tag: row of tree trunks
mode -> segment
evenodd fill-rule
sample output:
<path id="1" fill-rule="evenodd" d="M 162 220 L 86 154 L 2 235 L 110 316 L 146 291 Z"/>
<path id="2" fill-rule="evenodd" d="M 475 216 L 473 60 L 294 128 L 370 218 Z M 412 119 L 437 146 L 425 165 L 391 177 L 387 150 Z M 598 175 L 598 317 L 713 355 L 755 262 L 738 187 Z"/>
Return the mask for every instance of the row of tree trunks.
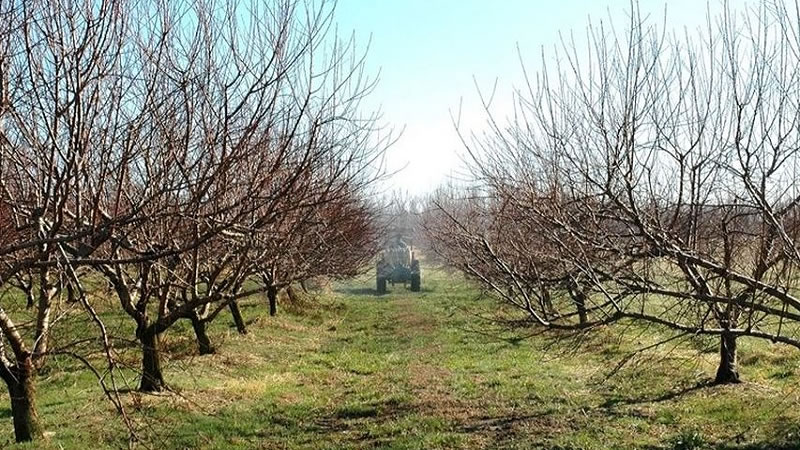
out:
<path id="1" fill-rule="evenodd" d="M 15 433 L 17 442 L 30 441 L 42 437 L 42 429 L 35 406 L 35 370 L 31 357 L 27 356 L 4 377 L 9 392 Z M 153 331 L 151 327 L 146 327 L 139 335 L 142 346 L 142 374 L 140 392 L 158 392 L 163 390 L 165 386 L 160 360 L 159 345 L 159 335 Z M 716 374 L 715 384 L 739 383 L 736 357 L 736 336 L 730 333 L 724 333 L 720 339 L 720 364 Z M 214 350 L 206 331 L 206 322 L 193 315 L 191 321 L 196 334 L 201 354 L 212 354 Z M 246 331 L 237 305 L 233 301 L 230 306 L 237 324 L 241 323 L 242 329 Z"/>
<path id="2" fill-rule="evenodd" d="M 141 327 L 137 335 L 140 341 L 142 350 L 142 375 L 139 390 L 143 392 L 160 392 L 166 387 L 161 366 L 159 339 L 159 334 L 154 331 L 152 326 L 148 327 Z M 207 331 L 209 320 L 201 318 L 194 312 L 188 316 L 193 328 L 198 346 L 198 350 L 201 355 L 213 354 L 216 350 L 212 344 Z M 228 305 L 239 334 L 247 334 L 247 329 L 237 302 L 233 301 Z"/>
<path id="3" fill-rule="evenodd" d="M 216 352 L 215 348 L 212 344 L 207 331 L 208 323 L 212 320 L 208 318 L 202 318 L 196 313 L 191 313 L 188 317 L 192 324 L 198 346 L 198 351 L 200 355 L 212 354 Z M 228 306 L 238 333 L 243 335 L 247 335 L 247 328 L 238 305 L 237 301 L 232 301 Z"/>

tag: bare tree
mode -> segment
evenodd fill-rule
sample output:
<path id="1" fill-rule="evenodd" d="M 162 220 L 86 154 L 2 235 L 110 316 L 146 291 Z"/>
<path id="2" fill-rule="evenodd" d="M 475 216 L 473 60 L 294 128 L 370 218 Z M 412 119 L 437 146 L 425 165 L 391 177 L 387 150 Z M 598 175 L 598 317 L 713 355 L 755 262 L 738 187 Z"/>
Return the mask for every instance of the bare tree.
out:
<path id="1" fill-rule="evenodd" d="M 119 14 L 119 2 L 108 1 L 81 8 L 62 2 L 27 2 L 1 2 L 0 11 L 2 18 L 0 60 L 0 196 L 4 239 L 0 247 L 0 326 L 3 343 L 0 347 L 0 373 L 9 390 L 16 439 L 23 442 L 42 436 L 34 398 L 34 375 L 44 364 L 48 353 L 58 293 L 65 287 L 71 290 L 74 286 L 64 275 L 65 268 L 71 264 L 66 251 L 86 257 L 109 236 L 113 227 L 133 217 L 109 214 L 108 194 L 116 180 L 111 175 L 119 165 L 113 150 L 122 144 L 124 88 L 127 82 L 117 75 L 126 24 Z M 36 325 L 28 327 L 22 315 L 14 313 L 14 279 L 25 289 Z"/>
<path id="2" fill-rule="evenodd" d="M 192 257 L 193 271 L 199 274 L 204 294 L 222 292 L 224 299 L 211 308 L 207 305 L 191 312 L 188 318 L 192 321 L 201 354 L 213 351 L 205 331 L 206 324 L 214 319 L 227 307 L 231 307 L 240 332 L 244 330 L 242 317 L 236 317 L 238 300 L 256 293 L 266 293 L 269 303 L 271 316 L 276 313 L 278 292 L 282 289 L 289 289 L 292 284 L 319 276 L 342 278 L 352 276 L 360 272 L 375 253 L 377 230 L 375 209 L 365 201 L 366 191 L 379 177 L 380 172 L 370 170 L 375 148 L 369 146 L 365 165 L 355 166 L 352 158 L 347 164 L 352 166 L 347 170 L 358 175 L 331 180 L 321 174 L 303 178 L 314 183 L 298 183 L 293 191 L 282 197 L 280 214 L 271 214 L 272 218 L 266 218 L 262 209 L 250 219 L 218 237 L 225 250 L 217 249 L 198 257 Z"/>
<path id="3" fill-rule="evenodd" d="M 437 236 L 447 235 L 459 251 L 449 257 L 504 300 L 526 311 L 534 324 L 551 328 L 582 328 L 623 320 L 648 321 L 688 335 L 714 335 L 720 337 L 720 361 L 716 382 L 737 382 L 736 341 L 746 335 L 800 347 L 795 324 L 798 317 L 796 286 L 797 191 L 794 184 L 800 138 L 797 126 L 800 110 L 794 93 L 798 85 L 796 5 L 764 0 L 759 6 L 736 13 L 727 3 L 721 16 L 709 19 L 705 29 L 683 34 L 665 32 L 641 17 L 634 3 L 632 17 L 624 32 L 606 24 L 590 25 L 585 56 L 574 41 L 563 41 L 553 70 L 545 57 L 540 71 L 517 93 L 516 113 L 507 125 L 490 118 L 491 137 L 466 140 L 477 188 L 438 203 Z M 556 297 L 567 298 L 554 309 Z"/>
<path id="4" fill-rule="evenodd" d="M 63 304 L 62 292 L 85 309 L 98 334 L 89 338 L 103 342 L 110 372 L 116 366 L 112 343 L 80 280 L 88 272 L 101 275 L 116 294 L 121 310 L 136 323 L 136 337 L 142 348 L 142 391 L 163 389 L 158 337 L 179 319 L 208 313 L 258 289 L 243 291 L 244 282 L 256 272 L 247 261 L 256 249 L 248 232 L 267 229 L 303 205 L 304 199 L 320 195 L 308 178 L 311 169 L 324 168 L 335 172 L 326 178 L 340 184 L 372 179 L 380 169 L 382 151 L 392 138 L 376 138 L 379 116 L 361 114 L 360 100 L 371 91 L 374 81 L 364 74 L 364 54 L 350 41 L 332 35 L 333 4 L 291 1 L 245 5 L 229 2 L 97 1 L 0 1 L 0 262 L 0 373 L 10 392 L 16 437 L 21 442 L 42 436 L 34 402 L 34 377 L 47 358 L 55 310 Z M 34 325 L 25 324 L 13 305 L 21 289 L 28 298 Z"/>
<path id="5" fill-rule="evenodd" d="M 139 47 L 142 59 L 154 58 L 154 82 L 160 92 L 144 110 L 152 116 L 142 136 L 152 141 L 145 152 L 152 152 L 126 191 L 156 190 L 163 193 L 145 220 L 116 233 L 106 249 L 109 262 L 96 265 L 116 291 L 123 310 L 135 321 L 143 353 L 141 391 L 163 390 L 164 380 L 160 363 L 159 336 L 182 317 L 193 321 L 203 353 L 212 351 L 204 329 L 205 323 L 240 298 L 265 290 L 269 293 L 273 286 L 243 287 L 254 275 L 253 261 L 263 261 L 265 249 L 257 240 L 258 234 L 297 228 L 296 211 L 325 207 L 325 203 L 307 204 L 327 187 L 323 180 L 375 179 L 368 174 L 378 169 L 386 140 L 373 140 L 377 116 L 363 116 L 358 106 L 374 82 L 363 75 L 363 55 L 358 52 L 353 41 L 330 40 L 331 8 L 327 5 L 315 6 L 283 1 L 271 9 L 245 11 L 231 7 L 220 16 L 215 8 L 197 6 L 180 15 L 195 32 L 185 35 L 168 31 L 180 28 L 167 14 L 153 35 L 159 40 Z M 321 53 L 331 41 L 327 57 Z M 330 172 L 318 174 L 318 167 Z"/>

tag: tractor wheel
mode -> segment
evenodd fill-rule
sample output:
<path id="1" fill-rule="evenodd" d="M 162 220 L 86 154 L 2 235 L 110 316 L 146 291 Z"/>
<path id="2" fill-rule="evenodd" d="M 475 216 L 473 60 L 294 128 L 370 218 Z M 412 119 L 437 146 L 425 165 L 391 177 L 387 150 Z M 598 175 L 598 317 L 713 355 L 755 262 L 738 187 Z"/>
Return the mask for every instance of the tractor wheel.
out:
<path id="1" fill-rule="evenodd" d="M 420 274 L 418 273 L 413 273 L 411 276 L 411 288 L 410 286 L 411 291 L 415 292 L 419 292 L 420 290 Z"/>
<path id="2" fill-rule="evenodd" d="M 377 280 L 377 294 L 381 295 L 386 293 L 386 279 L 384 278 L 378 277 Z"/>

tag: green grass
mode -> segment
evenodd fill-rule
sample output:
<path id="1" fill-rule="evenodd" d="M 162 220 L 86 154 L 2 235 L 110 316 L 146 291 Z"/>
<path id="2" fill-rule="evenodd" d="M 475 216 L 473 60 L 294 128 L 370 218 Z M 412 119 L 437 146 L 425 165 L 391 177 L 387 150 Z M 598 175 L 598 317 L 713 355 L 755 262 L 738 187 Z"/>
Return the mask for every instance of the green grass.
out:
<path id="1" fill-rule="evenodd" d="M 733 386 L 709 386 L 716 358 L 713 340 L 679 340 L 635 357 L 609 378 L 613 368 L 634 350 L 670 336 L 662 329 L 631 325 L 604 329 L 585 337 L 539 335 L 520 340 L 531 328 L 511 332 L 482 319 L 496 313 L 495 304 L 469 287 L 459 276 L 426 270 L 421 293 L 412 293 L 397 285 L 388 296 L 374 297 L 371 277 L 337 285 L 309 307 L 280 309 L 278 317 L 268 318 L 263 299 L 251 299 L 242 309 L 251 333 L 239 337 L 225 315 L 212 324 L 210 334 L 219 351 L 216 355 L 197 356 L 188 322 L 179 324 L 163 338 L 171 356 L 165 361 L 165 376 L 173 392 L 161 395 L 122 394 L 127 408 L 149 448 L 410 448 L 552 448 L 556 449 L 623 448 L 720 448 L 743 449 L 800 448 L 800 393 L 798 389 L 800 356 L 796 350 L 759 341 L 741 340 L 741 373 L 745 383 Z M 127 448 L 125 428 L 93 378 L 70 358 L 52 360 L 37 386 L 39 411 L 48 433 L 47 443 L 15 447 L 6 396 L 0 400 L 0 448 Z M 129 322 L 109 308 L 104 316 L 115 334 L 122 336 L 131 331 Z M 123 359 L 135 368 L 139 351 L 133 346 L 122 350 Z M 64 320 L 55 332 L 82 325 L 77 321 Z M 134 369 L 123 371 L 130 387 L 137 385 Z"/>

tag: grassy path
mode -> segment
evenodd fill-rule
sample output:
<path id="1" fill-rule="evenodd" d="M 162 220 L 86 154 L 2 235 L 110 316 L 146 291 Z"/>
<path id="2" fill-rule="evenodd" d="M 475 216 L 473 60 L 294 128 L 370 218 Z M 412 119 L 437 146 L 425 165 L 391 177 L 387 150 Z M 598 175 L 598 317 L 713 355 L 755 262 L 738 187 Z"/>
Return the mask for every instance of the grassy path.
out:
<path id="1" fill-rule="evenodd" d="M 664 336 L 657 330 L 629 329 L 623 336 L 610 329 L 577 346 L 575 341 L 552 342 L 539 337 L 524 340 L 498 339 L 473 331 L 490 329 L 474 317 L 492 306 L 474 292 L 441 272 L 428 276 L 424 292 L 415 295 L 398 286 L 386 297 L 373 296 L 367 279 L 336 287 L 334 295 L 313 308 L 283 309 L 278 317 L 268 318 L 262 301 L 254 300 L 242 308 L 251 323 L 248 336 L 238 336 L 224 317 L 209 330 L 220 350 L 216 355 L 196 357 L 188 323 L 169 333 L 164 343 L 176 356 L 165 364 L 166 377 L 175 392 L 159 396 L 126 394 L 128 408 L 143 427 L 141 434 L 157 448 L 406 448 L 413 449 L 444 448 L 724 448 L 735 449 L 798 448 L 800 425 L 798 356 L 782 346 L 743 345 L 742 371 L 747 383 L 729 387 L 704 386 L 713 370 L 714 354 L 697 343 L 682 343 L 632 361 L 616 376 L 606 379 L 613 366 L 632 350 Z M 56 365 L 40 384 L 40 409 L 50 434 L 49 448 L 126 447 L 124 431 L 90 377 Z M 11 437 L 10 418 L 0 422 L 0 436 Z M 127 356 L 134 364 L 138 353 L 132 348 Z"/>

